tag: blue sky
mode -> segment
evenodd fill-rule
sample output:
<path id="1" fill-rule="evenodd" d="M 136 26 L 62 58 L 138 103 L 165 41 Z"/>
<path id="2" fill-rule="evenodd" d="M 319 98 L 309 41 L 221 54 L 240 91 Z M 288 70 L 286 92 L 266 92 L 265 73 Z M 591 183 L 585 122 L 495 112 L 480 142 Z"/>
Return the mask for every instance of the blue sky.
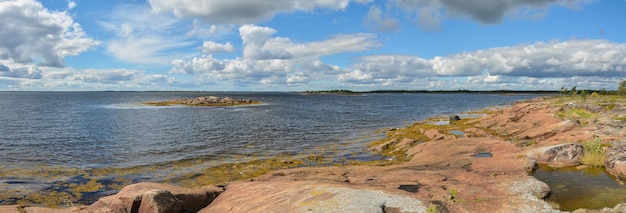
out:
<path id="1" fill-rule="evenodd" d="M 497 90 L 501 89 L 524 90 L 557 90 L 562 87 L 576 86 L 582 89 L 614 89 L 626 76 L 626 9 L 626 0 L 478 0 L 474 1 L 452 0 L 156 0 L 97 1 L 76 0 L 0 0 L 0 90 L 70 90 L 194 90 L 217 91 L 295 91 L 332 89 L 371 90 L 401 89 L 412 90 Z"/>

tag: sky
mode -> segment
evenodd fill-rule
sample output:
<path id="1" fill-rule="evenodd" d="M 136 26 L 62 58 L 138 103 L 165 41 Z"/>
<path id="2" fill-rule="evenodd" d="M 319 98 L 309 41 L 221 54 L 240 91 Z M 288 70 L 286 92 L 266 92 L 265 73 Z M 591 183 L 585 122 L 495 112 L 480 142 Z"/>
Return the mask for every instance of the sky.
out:
<path id="1" fill-rule="evenodd" d="M 615 89 L 626 77 L 626 0 L 353 0 L 110 0 L 104 1 L 82 0 L 0 0 L 0 91 L 276 91 L 296 91 L 346 89 L 357 91 L 380 90 L 556 90 L 575 86 L 579 89 Z"/>

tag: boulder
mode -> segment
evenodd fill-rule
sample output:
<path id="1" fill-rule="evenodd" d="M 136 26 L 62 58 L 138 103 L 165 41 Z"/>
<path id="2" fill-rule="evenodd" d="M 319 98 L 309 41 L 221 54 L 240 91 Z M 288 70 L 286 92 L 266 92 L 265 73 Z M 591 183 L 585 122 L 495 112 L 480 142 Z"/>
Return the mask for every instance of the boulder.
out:
<path id="1" fill-rule="evenodd" d="M 561 211 L 553 209 L 548 203 L 542 200 L 544 198 L 549 194 L 550 188 L 547 184 L 543 182 L 538 180 L 531 176 L 527 176 L 525 180 L 521 178 L 511 184 L 509 190 L 511 194 L 517 195 L 516 199 L 509 199 L 505 201 L 503 206 L 506 206 L 502 212 L 537 212 L 556 213 L 560 213 Z"/>
<path id="2" fill-rule="evenodd" d="M 457 138 L 455 136 L 447 135 L 442 133 L 437 130 L 431 129 L 424 131 L 424 135 L 430 139 L 431 140 L 443 140 L 453 139 Z"/>
<path id="3" fill-rule="evenodd" d="M 538 148 L 530 151 L 527 153 L 528 157 L 537 161 L 537 163 L 545 163 L 552 167 L 558 167 L 575 166 L 580 164 L 580 158 L 584 155 L 583 146 L 580 144 L 561 144 L 559 145 L 547 146 Z"/>
<path id="4" fill-rule="evenodd" d="M 450 115 L 449 118 L 450 123 L 452 123 L 456 121 L 460 121 L 462 119 L 457 115 Z"/>
<path id="5" fill-rule="evenodd" d="M 608 149 L 605 155 L 606 155 L 605 166 L 607 171 L 612 175 L 617 177 L 622 180 L 626 179 L 626 142 L 620 142 L 614 143 Z"/>
<path id="6" fill-rule="evenodd" d="M 142 209 L 160 210 L 151 212 L 160 212 L 161 206 L 167 206 L 173 204 L 178 205 L 177 199 L 180 203 L 180 210 L 187 212 L 196 212 L 201 209 L 210 204 L 219 194 L 223 192 L 223 188 L 208 186 L 197 188 L 189 188 L 179 187 L 167 184 L 144 182 L 126 186 L 117 194 L 102 198 L 80 212 L 100 212 L 125 213 L 138 212 Z"/>
<path id="7" fill-rule="evenodd" d="M 141 199 L 141 203 L 139 207 L 138 212 L 147 213 L 174 213 L 181 212 L 183 203 L 168 191 L 160 189 L 154 189 L 149 191 L 148 191 L 143 194 Z"/>

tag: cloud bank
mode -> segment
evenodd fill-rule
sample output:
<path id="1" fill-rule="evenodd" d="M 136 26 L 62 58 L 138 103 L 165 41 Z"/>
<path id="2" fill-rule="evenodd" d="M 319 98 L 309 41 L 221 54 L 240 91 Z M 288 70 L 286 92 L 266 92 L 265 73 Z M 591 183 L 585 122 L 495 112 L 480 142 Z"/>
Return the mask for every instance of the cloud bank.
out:
<path id="1" fill-rule="evenodd" d="M 511 88 L 510 85 L 517 85 L 521 88 L 536 89 L 539 83 L 542 89 L 554 89 L 566 85 L 582 83 L 592 86 L 592 82 L 600 78 L 613 78 L 615 82 L 626 75 L 626 44 L 610 42 L 606 40 L 575 40 L 540 42 L 511 46 L 499 47 L 430 58 L 424 58 L 414 55 L 403 55 L 391 54 L 362 56 L 353 58 L 353 63 L 348 67 L 342 67 L 326 63 L 320 59 L 324 56 L 352 52 L 360 52 L 377 48 L 381 45 L 374 34 L 335 35 L 325 40 L 302 43 L 294 42 L 291 38 L 273 37 L 277 30 L 267 27 L 252 25 L 243 25 L 239 30 L 243 48 L 241 58 L 219 59 L 210 54 L 190 59 L 179 59 L 172 62 L 171 73 L 192 74 L 206 81 L 230 81 L 236 84 L 249 84 L 272 88 L 271 85 L 311 85 L 323 82 L 336 85 L 377 89 L 394 88 L 444 89 L 465 88 L 492 89 Z M 210 46 L 221 47 L 226 45 L 213 42 L 204 42 Z"/>
<path id="2" fill-rule="evenodd" d="M 614 77 L 624 77 L 626 73 L 626 44 L 620 43 L 614 43 L 604 40 L 569 40 L 560 42 L 539 42 L 509 47 L 501 47 L 461 53 L 442 57 L 427 59 L 411 55 L 377 55 L 358 57 L 352 66 L 355 70 L 340 77 L 345 81 L 358 82 L 364 79 L 366 84 L 373 79 L 379 81 L 388 81 L 401 80 L 405 78 L 445 77 L 457 77 L 480 76 L 488 74 L 488 78 L 484 79 L 485 82 L 504 82 L 508 79 L 519 77 L 530 78 L 567 78 L 588 76 L 609 78 Z"/>

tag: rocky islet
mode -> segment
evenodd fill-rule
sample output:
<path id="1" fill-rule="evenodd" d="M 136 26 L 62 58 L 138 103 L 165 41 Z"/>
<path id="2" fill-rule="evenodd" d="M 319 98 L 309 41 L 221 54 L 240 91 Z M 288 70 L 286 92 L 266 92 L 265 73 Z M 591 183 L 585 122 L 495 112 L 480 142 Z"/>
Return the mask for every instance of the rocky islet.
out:
<path id="1" fill-rule="evenodd" d="M 179 99 L 169 100 L 154 102 L 146 102 L 145 104 L 149 105 L 158 106 L 184 105 L 191 106 L 232 106 L 243 105 L 260 104 L 261 102 L 255 100 L 247 99 L 237 99 L 229 97 L 205 96 L 200 97 L 192 98 L 183 98 Z"/>

